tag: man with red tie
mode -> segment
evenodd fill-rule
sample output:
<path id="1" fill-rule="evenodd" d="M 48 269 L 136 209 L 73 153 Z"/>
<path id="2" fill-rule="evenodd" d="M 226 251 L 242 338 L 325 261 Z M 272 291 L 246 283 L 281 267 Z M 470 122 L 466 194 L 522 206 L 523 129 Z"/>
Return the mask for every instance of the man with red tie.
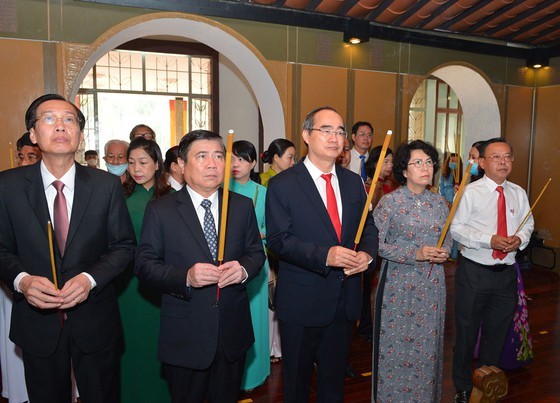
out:
<path id="1" fill-rule="evenodd" d="M 315 363 L 317 368 L 317 402 L 343 402 L 344 382 L 352 322 L 359 318 L 361 306 L 361 273 L 367 269 L 377 254 L 378 242 L 377 230 L 370 215 L 368 215 L 359 247 L 354 251 L 354 242 L 366 198 L 363 182 L 357 174 L 334 164 L 342 150 L 346 133 L 340 114 L 328 106 L 311 111 L 303 123 L 302 137 L 309 149 L 304 162 L 282 172 L 270 180 L 267 194 L 266 213 L 268 247 L 279 257 L 279 269 L 275 298 L 275 304 L 280 326 L 283 357 L 283 398 L 285 402 L 308 402 L 311 376 Z"/>
<path id="2" fill-rule="evenodd" d="M 531 208 L 526 193 L 520 186 L 506 181 L 512 170 L 514 157 L 511 147 L 504 139 L 494 138 L 480 145 L 480 167 L 486 171 L 484 177 L 466 187 L 450 228 L 453 238 L 464 246 L 461 251 L 462 256 L 455 277 L 456 300 L 455 305 L 456 339 L 453 366 L 453 381 L 457 391 L 454 402 L 467 402 L 472 388 L 472 361 L 474 348 L 481 323 L 483 322 L 479 353 L 479 366 L 490 365 L 498 366 L 500 357 L 517 304 L 517 273 L 514 266 L 516 251 L 527 247 L 534 225 L 532 215 L 517 232 L 515 232 Z"/>

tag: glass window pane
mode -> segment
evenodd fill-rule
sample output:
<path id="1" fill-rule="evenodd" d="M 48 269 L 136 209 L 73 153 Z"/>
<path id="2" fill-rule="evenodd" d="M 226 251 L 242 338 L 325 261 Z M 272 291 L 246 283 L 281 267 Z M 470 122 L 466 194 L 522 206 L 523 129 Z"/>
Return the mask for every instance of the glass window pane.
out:
<path id="1" fill-rule="evenodd" d="M 199 99 L 193 98 L 191 104 L 192 109 L 191 120 L 191 130 L 201 129 L 212 130 L 209 126 L 210 112 L 210 100 Z"/>
<path id="2" fill-rule="evenodd" d="M 459 102 L 457 96 L 453 90 L 451 88 L 449 96 L 449 108 L 454 109 L 458 109 Z"/>
<path id="3" fill-rule="evenodd" d="M 440 108 L 447 108 L 448 87 L 446 83 L 442 82 L 438 83 L 438 100 L 437 107 Z"/>

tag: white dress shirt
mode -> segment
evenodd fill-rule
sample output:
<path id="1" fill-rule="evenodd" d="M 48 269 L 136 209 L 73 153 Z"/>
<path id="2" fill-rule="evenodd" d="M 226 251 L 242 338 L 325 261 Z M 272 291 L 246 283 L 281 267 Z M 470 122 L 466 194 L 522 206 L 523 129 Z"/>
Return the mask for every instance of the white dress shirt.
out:
<path id="1" fill-rule="evenodd" d="M 57 224 L 54 220 L 54 201 L 58 192 L 52 184 L 54 181 L 58 180 L 64 183 L 63 192 L 66 200 L 68 216 L 68 223 L 70 223 L 74 194 L 75 184 L 76 167 L 74 163 L 67 172 L 59 179 L 58 179 L 49 172 L 43 160 L 40 161 L 40 170 L 47 202 L 51 224 L 54 228 Z M 22 278 L 29 275 L 26 271 L 18 274 L 14 280 L 14 289 L 19 292 L 19 284 Z M 94 278 L 89 274 L 85 272 L 81 272 L 90 280 L 93 289 L 96 285 Z"/>
<path id="2" fill-rule="evenodd" d="M 178 181 L 174 179 L 172 175 L 169 175 L 168 177 L 168 181 L 170 185 L 173 189 L 177 191 L 181 190 L 184 186 L 185 185 L 178 182 Z"/>
<path id="3" fill-rule="evenodd" d="M 331 172 L 323 172 L 314 165 L 309 159 L 310 158 L 305 158 L 303 163 L 309 172 L 314 183 L 317 189 L 326 208 L 327 208 L 326 187 L 326 181 L 320 175 L 332 173 L 331 184 L 333 188 L 335 194 L 338 210 L 338 212 L 341 224 L 342 224 L 342 204 L 340 191 L 338 178 L 337 178 L 335 166 L 333 165 Z"/>
<path id="4" fill-rule="evenodd" d="M 196 211 L 201 227 L 204 228 L 204 218 L 206 210 L 201 206 L 202 201 L 206 199 L 210 201 L 211 205 L 210 210 L 213 217 L 216 230 L 216 234 L 218 234 L 218 217 L 219 213 L 218 209 L 219 205 L 218 191 L 216 191 L 208 197 L 206 198 L 201 195 L 194 190 L 187 184 L 185 187 L 188 192 L 190 196 Z"/>
<path id="5" fill-rule="evenodd" d="M 348 169 L 358 174 L 359 175 L 361 175 L 361 161 L 360 157 L 362 154 L 361 154 L 353 147 L 350 152 L 351 156 L 350 162 L 348 166 Z M 369 151 L 362 155 L 366 156 L 365 157 L 364 164 L 367 160 L 369 155 Z"/>
<path id="6" fill-rule="evenodd" d="M 490 244 L 492 236 L 497 234 L 497 206 L 498 194 L 496 190 L 497 184 L 486 176 L 468 185 L 465 189 L 460 201 L 450 228 L 453 239 L 462 244 L 461 254 L 467 258 L 481 264 L 488 265 L 505 264 L 512 265 L 515 261 L 516 251 L 509 252 L 503 260 L 493 259 L 492 254 L 493 250 Z M 512 236 L 530 209 L 529 202 L 525 190 L 513 183 L 505 181 L 501 185 L 504 189 L 504 194 L 506 202 L 506 216 L 508 236 Z M 526 222 L 516 235 L 520 238 L 521 242 L 519 249 L 523 249 L 527 246 L 534 228 L 534 221 L 531 214 Z"/>

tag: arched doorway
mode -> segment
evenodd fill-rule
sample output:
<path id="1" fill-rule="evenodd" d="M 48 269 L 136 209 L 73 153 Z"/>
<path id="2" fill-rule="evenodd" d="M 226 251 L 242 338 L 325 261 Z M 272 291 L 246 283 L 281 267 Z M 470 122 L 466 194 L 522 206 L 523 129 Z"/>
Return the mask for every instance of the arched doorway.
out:
<path id="1" fill-rule="evenodd" d="M 274 138 L 285 137 L 285 128 L 283 108 L 277 89 L 263 63 L 264 59 L 260 53 L 247 41 L 239 34 L 223 25 L 208 19 L 177 13 L 159 13 L 134 18 L 126 21 L 114 27 L 102 35 L 92 45 L 93 51 L 77 75 L 71 94 L 72 99 L 76 96 L 79 85 L 83 80 L 86 74 L 101 57 L 113 49 L 126 42 L 139 38 L 150 36 L 171 36 L 189 38 L 204 44 L 216 50 L 230 60 L 245 77 L 256 99 L 261 114 L 264 132 L 263 144 L 269 144 Z"/>

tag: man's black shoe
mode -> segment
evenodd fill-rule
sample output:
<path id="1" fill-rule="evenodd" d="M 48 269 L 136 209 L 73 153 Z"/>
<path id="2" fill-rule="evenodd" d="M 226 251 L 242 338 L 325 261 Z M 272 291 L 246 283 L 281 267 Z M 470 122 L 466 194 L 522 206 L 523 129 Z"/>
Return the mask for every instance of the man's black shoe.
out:
<path id="1" fill-rule="evenodd" d="M 454 398 L 454 403 L 468 403 L 468 393 L 465 391 L 457 391 Z"/>

